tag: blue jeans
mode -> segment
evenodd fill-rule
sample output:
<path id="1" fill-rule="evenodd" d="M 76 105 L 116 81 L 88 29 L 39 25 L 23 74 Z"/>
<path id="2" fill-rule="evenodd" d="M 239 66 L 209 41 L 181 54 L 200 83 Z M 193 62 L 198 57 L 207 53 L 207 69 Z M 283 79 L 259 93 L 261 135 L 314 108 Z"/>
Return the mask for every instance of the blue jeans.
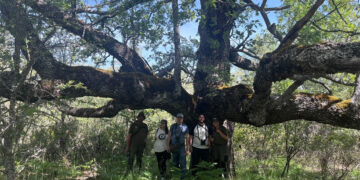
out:
<path id="1" fill-rule="evenodd" d="M 186 174 L 186 155 L 185 146 L 181 146 L 178 150 L 178 151 L 172 154 L 173 160 L 173 165 L 176 167 L 181 169 L 181 177 L 184 178 Z"/>

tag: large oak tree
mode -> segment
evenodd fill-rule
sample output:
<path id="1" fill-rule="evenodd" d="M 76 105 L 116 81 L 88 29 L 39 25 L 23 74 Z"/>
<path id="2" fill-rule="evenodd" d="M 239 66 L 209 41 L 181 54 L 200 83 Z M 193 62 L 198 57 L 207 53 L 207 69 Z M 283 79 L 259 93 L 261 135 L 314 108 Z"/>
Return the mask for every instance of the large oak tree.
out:
<path id="1" fill-rule="evenodd" d="M 302 119 L 348 128 L 360 129 L 360 112 L 359 108 L 360 78 L 349 84 L 355 87 L 353 97 L 347 101 L 325 94 L 294 93 L 294 91 L 306 81 L 321 77 L 341 83 L 341 81 L 334 79 L 332 75 L 340 72 L 357 74 L 360 69 L 360 42 L 350 42 L 340 43 L 326 42 L 309 45 L 304 45 L 296 39 L 304 28 L 311 26 L 322 32 L 356 34 L 354 31 L 338 30 L 327 30 L 315 23 L 314 16 L 323 7 L 334 7 L 333 13 L 340 10 L 334 1 L 319 0 L 306 3 L 312 6 L 304 6 L 306 13 L 300 18 L 294 20 L 287 32 L 278 29 L 275 23 L 271 24 L 268 13 L 274 11 L 284 11 L 293 7 L 286 1 L 290 6 L 268 7 L 266 0 L 259 4 L 249 0 L 238 1 L 232 0 L 215 1 L 207 0 L 200 0 L 198 33 L 200 41 L 196 54 L 197 63 L 193 81 L 194 93 L 190 94 L 183 88 L 176 90 L 181 78 L 164 77 L 152 69 L 138 51 L 118 39 L 116 34 L 112 34 L 100 25 L 106 23 L 108 19 L 114 18 L 133 8 L 154 1 L 148 0 L 115 1 L 100 3 L 90 7 L 76 5 L 80 2 L 72 1 L 74 6 L 66 7 L 59 5 L 61 1 L 29 0 L 0 0 L 1 19 L 15 40 L 23 55 L 41 78 L 39 82 L 51 80 L 65 84 L 70 81 L 83 84 L 84 88 L 76 88 L 72 87 L 57 89 L 47 86 L 40 87 L 24 83 L 16 99 L 22 101 L 35 102 L 39 100 L 52 100 L 90 96 L 112 98 L 105 106 L 98 108 L 80 108 L 64 106 L 61 110 L 72 116 L 85 117 L 113 117 L 120 111 L 127 108 L 134 109 L 157 108 L 173 114 L 180 112 L 184 113 L 188 124 L 200 113 L 205 113 L 210 117 L 216 116 L 224 120 L 258 126 L 280 123 L 291 120 Z M 84 42 L 104 51 L 122 64 L 119 71 L 104 70 L 87 66 L 72 66 L 59 61 L 46 44 L 44 36 L 36 27 L 34 16 L 40 21 L 44 21 L 81 38 Z M 277 41 L 275 50 L 259 57 L 248 50 L 245 43 L 254 37 L 249 35 L 237 46 L 231 43 L 232 33 L 239 25 L 249 23 L 240 19 L 250 12 L 255 12 L 261 16 L 268 31 Z M 240 84 L 230 87 L 226 86 L 230 76 L 230 68 L 231 64 L 239 68 L 256 73 L 252 86 Z M 2 97 L 11 97 L 11 81 L 19 73 L 6 71 L 1 74 L 0 92 Z M 291 79 L 295 82 L 281 95 L 271 93 L 272 84 L 286 79 Z M 177 68 L 176 76 L 179 76 L 180 62 L 172 63 L 163 70 L 170 71 Z M 169 5 L 170 1 L 156 1 L 157 6 Z M 87 20 L 85 14 L 91 14 L 94 21 Z M 345 18 L 338 11 L 338 15 L 346 21 L 351 21 Z M 100 8 L 110 4 L 113 8 Z"/>
<path id="2" fill-rule="evenodd" d="M 179 112 L 185 113 L 185 122 L 191 124 L 201 112 L 210 117 L 214 117 L 232 122 L 261 126 L 294 120 L 303 119 L 347 128 L 360 129 L 360 76 L 353 82 L 346 82 L 333 75 L 337 73 L 347 73 L 358 74 L 360 67 L 360 43 L 352 39 L 358 34 L 357 3 L 350 0 L 345 1 L 335 0 L 298 1 L 286 0 L 277 7 L 270 7 L 266 0 L 259 3 L 248 0 L 184 0 L 179 2 L 175 0 L 124 0 L 120 1 L 106 0 L 87 4 L 79 0 L 0 0 L 1 21 L 2 27 L 13 36 L 15 46 L 11 60 L 15 66 L 0 72 L 0 97 L 29 103 L 61 100 L 61 111 L 70 115 L 80 117 L 115 117 L 122 109 L 139 109 L 154 108 L 164 110 L 174 115 Z M 54 38 L 61 31 L 74 36 L 72 43 L 78 43 L 97 52 L 104 52 L 107 56 L 100 56 L 100 60 L 105 62 L 111 58 L 121 64 L 120 68 L 110 71 L 88 66 L 75 66 L 60 57 L 52 48 L 63 41 L 65 36 Z M 296 93 L 297 89 L 307 81 L 317 82 L 326 87 L 326 83 L 318 82 L 317 78 L 324 78 L 331 82 L 354 87 L 353 97 L 345 100 L 326 94 Z M 174 42 L 174 51 L 168 52 L 168 58 L 160 58 L 159 64 L 151 67 L 136 49 L 139 43 L 147 43 L 151 46 L 165 39 Z M 185 47 L 179 27 L 197 14 L 199 42 L 195 53 L 186 54 L 190 49 Z M 95 108 L 79 108 L 66 105 L 66 99 L 86 96 L 111 98 L 104 106 Z M 254 51 L 254 41 L 265 36 L 255 36 L 256 30 L 259 26 L 258 19 L 262 21 L 267 32 L 262 33 L 272 35 L 274 49 L 268 52 L 261 52 L 261 56 Z M 252 87 L 242 83 L 229 87 L 231 65 L 255 74 Z M 271 92 L 273 84 L 290 78 L 293 82 L 283 94 L 275 94 Z M 190 93 L 181 86 L 181 72 L 190 75 L 195 93 Z M 197 62 L 193 72 L 186 67 L 189 57 Z M 6 158 L 10 165 L 6 167 L 6 172 L 15 172 L 13 159 Z M 279 17 L 279 24 L 274 24 L 273 12 L 279 12 L 283 17 Z M 25 80 L 32 69 L 36 71 L 38 77 Z M 330 36 L 337 41 L 318 43 Z M 250 15 L 258 15 L 255 21 Z M 168 16 L 163 7 L 171 12 Z M 10 151 L 6 157 L 13 157 Z M 27 59 L 22 64 L 19 59 Z M 86 58 L 99 58 L 94 55 Z M 309 36 L 306 43 L 303 39 Z"/>

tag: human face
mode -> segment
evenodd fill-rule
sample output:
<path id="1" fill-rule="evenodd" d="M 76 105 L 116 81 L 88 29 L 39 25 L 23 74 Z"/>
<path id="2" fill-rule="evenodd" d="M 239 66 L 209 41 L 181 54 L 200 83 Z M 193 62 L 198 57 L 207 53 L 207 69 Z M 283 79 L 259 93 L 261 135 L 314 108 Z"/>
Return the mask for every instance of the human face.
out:
<path id="1" fill-rule="evenodd" d="M 204 115 L 200 115 L 198 119 L 200 123 L 204 123 L 205 119 Z"/>
<path id="2" fill-rule="evenodd" d="M 141 116 L 137 116 L 137 120 L 142 121 L 145 119 Z"/>
<path id="3" fill-rule="evenodd" d="M 177 117 L 177 122 L 178 124 L 182 124 L 183 122 L 183 118 L 179 117 Z"/>
<path id="4" fill-rule="evenodd" d="M 218 121 L 214 121 L 213 124 L 213 126 L 217 128 L 218 126 L 219 128 L 219 122 Z"/>
<path id="5" fill-rule="evenodd" d="M 160 127 L 163 129 L 165 129 L 166 125 L 166 123 L 162 122 L 161 121 Z"/>

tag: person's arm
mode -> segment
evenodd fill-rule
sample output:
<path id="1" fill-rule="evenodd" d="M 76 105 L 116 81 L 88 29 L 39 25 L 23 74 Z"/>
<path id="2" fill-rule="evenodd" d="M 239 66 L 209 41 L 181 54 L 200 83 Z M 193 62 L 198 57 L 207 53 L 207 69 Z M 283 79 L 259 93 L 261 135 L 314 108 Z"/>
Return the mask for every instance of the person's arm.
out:
<path id="1" fill-rule="evenodd" d="M 129 151 L 130 143 L 131 139 L 131 135 L 133 134 L 129 133 L 127 137 L 127 144 L 125 152 L 128 153 Z"/>
<path id="2" fill-rule="evenodd" d="M 188 149 L 186 149 L 190 152 L 192 152 L 193 139 L 194 135 L 194 129 L 195 128 L 191 127 L 188 134 L 187 134 L 188 136 L 186 137 L 186 141 L 188 145 Z"/>
<path id="3" fill-rule="evenodd" d="M 189 152 L 192 152 L 193 136 L 192 135 L 188 135 L 187 139 L 188 143 L 188 148 Z"/>
<path id="4" fill-rule="evenodd" d="M 212 128 L 209 128 L 212 126 L 207 126 L 208 132 L 208 146 L 211 146 L 213 139 L 212 140 L 213 132 Z"/>
<path id="5" fill-rule="evenodd" d="M 156 141 L 157 139 L 157 132 L 155 132 L 154 140 Z"/>
<path id="6" fill-rule="evenodd" d="M 131 139 L 133 132 L 134 124 L 131 124 L 129 130 L 127 138 L 126 137 L 127 143 L 125 152 L 128 153 L 129 151 Z"/>
<path id="7" fill-rule="evenodd" d="M 170 143 L 172 134 L 171 131 L 171 126 L 170 128 L 170 132 L 168 133 L 167 146 L 167 151 L 170 152 Z"/>
<path id="8" fill-rule="evenodd" d="M 216 132 L 225 140 L 228 140 L 228 137 L 225 132 L 224 134 L 220 129 L 219 127 L 217 130 L 216 128 Z"/>
<path id="9" fill-rule="evenodd" d="M 148 127 L 145 123 L 146 134 L 146 138 L 147 138 L 149 133 Z"/>
<path id="10" fill-rule="evenodd" d="M 186 154 L 189 154 L 192 150 L 192 146 L 191 148 L 190 142 L 192 145 L 192 141 L 190 137 L 189 133 L 187 133 L 185 134 L 186 142 Z"/>

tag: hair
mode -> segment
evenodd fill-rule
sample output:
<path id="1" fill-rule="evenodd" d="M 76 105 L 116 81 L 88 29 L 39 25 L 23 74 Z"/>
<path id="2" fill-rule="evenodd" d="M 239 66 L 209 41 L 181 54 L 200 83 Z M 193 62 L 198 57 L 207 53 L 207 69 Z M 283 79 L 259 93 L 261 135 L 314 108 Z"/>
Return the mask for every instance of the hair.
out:
<path id="1" fill-rule="evenodd" d="M 204 113 L 200 113 L 198 117 L 199 119 L 200 116 L 204 116 L 205 122 L 207 119 Z"/>
<path id="2" fill-rule="evenodd" d="M 169 130 L 167 124 L 167 120 L 163 119 L 161 121 L 162 124 L 164 121 L 165 125 L 165 134 L 168 134 Z"/>
<path id="3" fill-rule="evenodd" d="M 138 115 L 138 117 L 143 117 L 141 118 L 146 119 L 144 112 L 139 112 Z"/>
<path id="4" fill-rule="evenodd" d="M 213 120 L 211 121 L 215 122 L 215 121 L 220 123 L 219 119 L 215 117 L 211 119 Z"/>

